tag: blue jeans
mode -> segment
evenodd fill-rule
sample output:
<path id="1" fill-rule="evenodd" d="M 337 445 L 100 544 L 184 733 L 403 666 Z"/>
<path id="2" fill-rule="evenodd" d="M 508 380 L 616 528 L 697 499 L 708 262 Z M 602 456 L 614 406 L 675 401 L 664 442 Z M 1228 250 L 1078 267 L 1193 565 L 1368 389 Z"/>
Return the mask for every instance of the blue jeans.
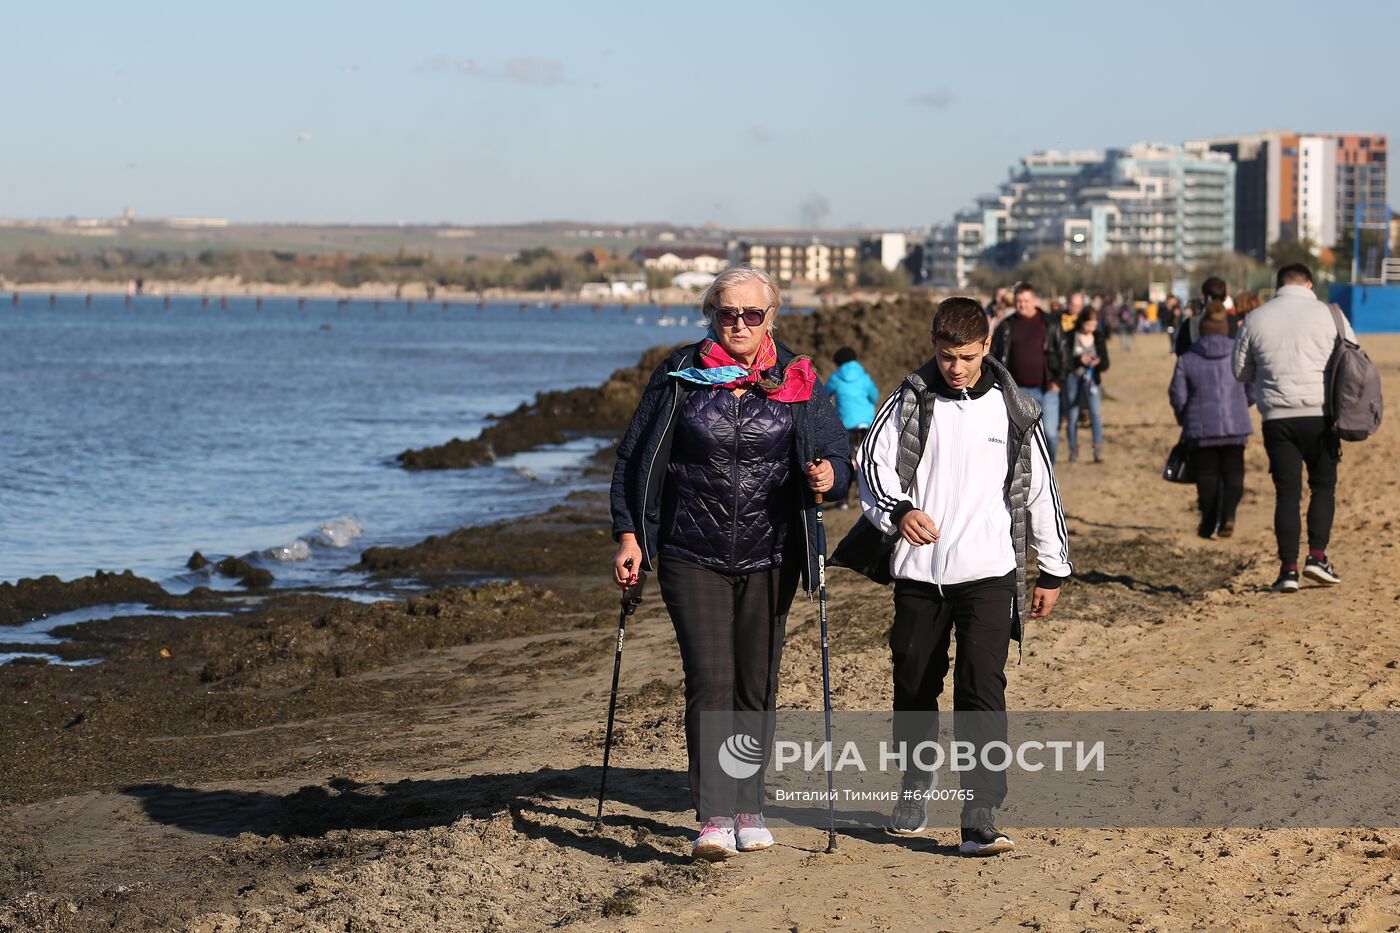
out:
<path id="1" fill-rule="evenodd" d="M 1082 408 L 1087 406 L 1090 417 L 1094 447 L 1097 452 L 1103 446 L 1103 429 L 1101 413 L 1102 390 L 1083 374 L 1071 373 L 1067 379 L 1065 390 L 1068 398 L 1068 415 L 1067 438 L 1072 457 L 1078 450 L 1077 435 L 1079 415 Z"/>
<path id="2" fill-rule="evenodd" d="M 1056 389 L 1047 391 L 1039 387 L 1028 387 L 1021 390 L 1042 405 L 1042 422 L 1051 464 L 1055 462 L 1058 444 L 1060 412 L 1060 390 Z"/>

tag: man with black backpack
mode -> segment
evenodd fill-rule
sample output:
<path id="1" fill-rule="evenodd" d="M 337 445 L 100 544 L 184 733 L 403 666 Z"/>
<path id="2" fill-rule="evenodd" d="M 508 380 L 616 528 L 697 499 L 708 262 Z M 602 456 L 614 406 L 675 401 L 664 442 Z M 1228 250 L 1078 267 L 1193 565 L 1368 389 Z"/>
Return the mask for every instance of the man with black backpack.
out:
<path id="1" fill-rule="evenodd" d="M 1334 516 L 1337 464 L 1341 457 L 1335 410 L 1329 410 L 1328 379 L 1340 340 L 1355 344 L 1355 335 L 1349 323 L 1314 295 L 1311 271 L 1298 263 L 1283 266 L 1278 272 L 1276 297 L 1247 316 L 1238 333 L 1233 354 L 1233 371 L 1239 382 L 1256 384 L 1255 398 L 1263 420 L 1263 437 L 1276 492 L 1274 523 L 1281 572 L 1271 588 L 1278 593 L 1295 593 L 1301 584 L 1298 563 L 1303 466 L 1307 467 L 1310 500 L 1307 512 L 1308 555 L 1301 574 L 1320 585 L 1338 585 L 1342 579 L 1326 555 Z"/>

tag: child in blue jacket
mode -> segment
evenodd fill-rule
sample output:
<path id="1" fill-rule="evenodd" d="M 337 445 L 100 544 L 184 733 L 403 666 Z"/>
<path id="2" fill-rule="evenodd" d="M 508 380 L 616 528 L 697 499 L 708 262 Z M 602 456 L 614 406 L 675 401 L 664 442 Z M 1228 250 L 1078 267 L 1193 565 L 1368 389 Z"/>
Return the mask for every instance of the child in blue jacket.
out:
<path id="1" fill-rule="evenodd" d="M 879 398 L 876 384 L 857 360 L 855 351 L 850 346 L 843 346 L 834 353 L 833 360 L 837 367 L 826 383 L 826 389 L 834 403 L 839 417 L 848 434 L 851 452 L 858 450 L 872 423 Z M 840 502 L 839 508 L 849 508 L 844 497 Z"/>

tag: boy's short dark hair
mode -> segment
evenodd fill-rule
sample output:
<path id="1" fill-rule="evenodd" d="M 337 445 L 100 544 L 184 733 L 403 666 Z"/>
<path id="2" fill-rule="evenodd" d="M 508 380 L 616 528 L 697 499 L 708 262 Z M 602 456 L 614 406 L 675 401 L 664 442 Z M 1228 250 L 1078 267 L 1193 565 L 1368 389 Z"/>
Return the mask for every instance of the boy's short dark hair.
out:
<path id="1" fill-rule="evenodd" d="M 1201 287 L 1201 294 L 1207 303 L 1218 301 L 1222 302 L 1226 299 L 1228 292 L 1226 283 L 1220 276 L 1211 275 L 1204 280 Z"/>
<path id="2" fill-rule="evenodd" d="M 1308 285 L 1313 282 L 1311 270 L 1305 265 L 1301 263 L 1291 263 L 1280 268 L 1277 274 L 1276 287 L 1281 288 L 1287 285 Z"/>
<path id="3" fill-rule="evenodd" d="M 1030 292 L 1034 294 L 1036 291 L 1035 287 L 1030 281 L 1018 281 L 1013 288 L 1013 297 L 1024 292 Z"/>
<path id="4" fill-rule="evenodd" d="M 989 335 L 989 320 L 980 303 L 971 298 L 958 296 L 945 299 L 938 306 L 932 318 L 933 341 L 951 346 L 962 346 L 975 343 L 983 343 Z"/>

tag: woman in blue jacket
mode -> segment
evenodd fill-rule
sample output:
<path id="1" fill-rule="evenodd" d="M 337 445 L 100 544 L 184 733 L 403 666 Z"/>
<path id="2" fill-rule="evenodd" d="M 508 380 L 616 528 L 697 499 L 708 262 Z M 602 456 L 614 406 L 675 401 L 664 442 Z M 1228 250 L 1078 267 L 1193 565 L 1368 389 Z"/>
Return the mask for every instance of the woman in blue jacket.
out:
<path id="1" fill-rule="evenodd" d="M 876 385 L 857 359 L 855 351 L 850 346 L 843 346 L 832 356 L 837 368 L 826 383 L 827 394 L 834 400 L 837 413 L 847 432 L 849 448 L 853 452 L 858 450 L 872 423 L 879 397 Z M 840 501 L 840 509 L 849 507 L 845 496 Z"/>
<path id="2" fill-rule="evenodd" d="M 1191 463 L 1195 472 L 1200 515 L 1199 536 L 1209 539 L 1217 532 L 1222 539 L 1233 536 L 1237 507 L 1244 493 L 1244 450 L 1252 430 L 1249 408 L 1251 403 L 1245 386 L 1234 379 L 1231 360 L 1234 342 L 1229 336 L 1228 312 L 1222 302 L 1208 304 L 1198 327 L 1202 336 L 1179 357 L 1169 391 L 1171 403 L 1190 448 Z"/>
<path id="3" fill-rule="evenodd" d="M 844 496 L 851 474 L 847 437 L 810 363 L 771 339 L 781 293 L 763 271 L 736 267 L 719 275 L 703 298 L 702 311 L 712 328 L 704 341 L 680 349 L 653 374 L 619 449 L 611 487 L 613 537 L 618 541 L 612 577 L 619 586 L 630 586 L 640 569 L 654 570 L 676 633 L 684 668 L 690 789 L 701 829 L 692 849 L 697 857 L 715 860 L 773 845 L 762 817 L 763 771 L 771 750 L 781 654 L 788 610 L 800 580 L 811 593 L 816 587 L 819 542 L 815 495 Z M 734 779 L 719 768 L 719 748 L 732 736 L 753 736 L 757 749 L 742 748 L 760 764 L 749 779 Z M 739 726 L 763 713 L 756 726 Z"/>

